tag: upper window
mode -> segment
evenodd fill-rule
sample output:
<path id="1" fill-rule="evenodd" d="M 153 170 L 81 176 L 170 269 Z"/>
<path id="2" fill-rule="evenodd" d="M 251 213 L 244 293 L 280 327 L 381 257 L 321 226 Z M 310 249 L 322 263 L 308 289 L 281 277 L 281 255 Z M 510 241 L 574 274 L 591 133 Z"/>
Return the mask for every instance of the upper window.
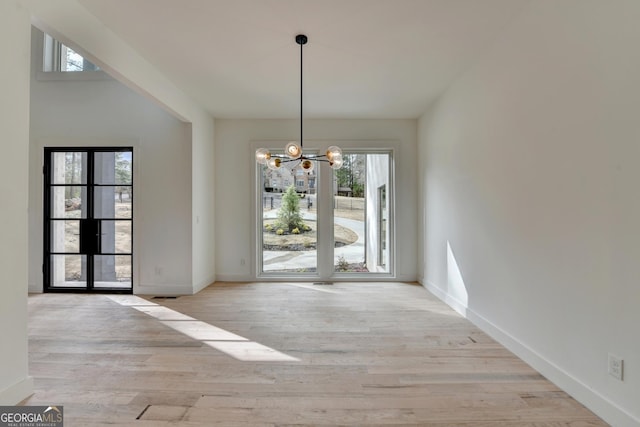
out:
<path id="1" fill-rule="evenodd" d="M 43 66 L 42 70 L 45 72 L 73 72 L 100 71 L 100 68 L 67 46 L 66 46 L 48 34 L 44 34 L 43 51 Z"/>

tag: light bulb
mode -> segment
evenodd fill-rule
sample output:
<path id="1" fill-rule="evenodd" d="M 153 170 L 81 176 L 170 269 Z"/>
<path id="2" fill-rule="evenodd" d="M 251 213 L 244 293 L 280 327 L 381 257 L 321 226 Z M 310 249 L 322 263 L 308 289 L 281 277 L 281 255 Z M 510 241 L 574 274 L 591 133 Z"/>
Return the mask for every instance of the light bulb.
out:
<path id="1" fill-rule="evenodd" d="M 295 142 L 291 142 L 286 145 L 285 150 L 285 154 L 286 152 L 287 156 L 293 159 L 296 159 L 300 157 L 302 153 L 302 150 L 300 146 L 298 146 Z"/>
<path id="2" fill-rule="evenodd" d="M 255 154 L 257 163 L 262 164 L 266 164 L 267 162 L 271 157 L 271 155 L 268 149 L 264 148 L 260 148 L 256 150 Z"/>
<path id="3" fill-rule="evenodd" d="M 301 162 L 301 166 L 305 171 L 310 172 L 312 171 L 314 167 L 314 164 L 311 160 L 307 159 L 306 159 Z"/>
<path id="4" fill-rule="evenodd" d="M 329 164 L 331 168 L 336 169 L 336 170 L 341 168 L 344 162 L 342 156 L 334 156 L 333 160 L 330 161 Z"/>
<path id="5" fill-rule="evenodd" d="M 267 163 L 268 168 L 272 170 L 276 170 L 280 168 L 281 166 L 281 159 L 279 158 L 270 158 Z"/>
<path id="6" fill-rule="evenodd" d="M 329 161 L 333 161 L 336 156 L 342 156 L 342 151 L 339 147 L 335 146 L 329 146 L 326 152 L 326 156 Z"/>

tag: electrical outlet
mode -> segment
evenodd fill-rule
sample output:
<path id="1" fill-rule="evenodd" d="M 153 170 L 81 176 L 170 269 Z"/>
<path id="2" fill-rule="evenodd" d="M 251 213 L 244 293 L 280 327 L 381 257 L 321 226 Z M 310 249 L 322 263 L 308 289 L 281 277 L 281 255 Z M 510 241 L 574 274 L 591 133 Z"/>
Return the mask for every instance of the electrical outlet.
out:
<path id="1" fill-rule="evenodd" d="M 156 266 L 154 270 L 155 275 L 158 276 L 162 276 L 163 272 L 163 269 L 161 267 L 157 266 Z"/>
<path id="2" fill-rule="evenodd" d="M 621 381 L 623 381 L 624 360 L 614 355 L 610 354 L 608 356 L 608 374 L 613 377 Z"/>
<path id="3" fill-rule="evenodd" d="M 246 262 L 244 258 L 240 259 L 240 265 L 244 266 Z"/>

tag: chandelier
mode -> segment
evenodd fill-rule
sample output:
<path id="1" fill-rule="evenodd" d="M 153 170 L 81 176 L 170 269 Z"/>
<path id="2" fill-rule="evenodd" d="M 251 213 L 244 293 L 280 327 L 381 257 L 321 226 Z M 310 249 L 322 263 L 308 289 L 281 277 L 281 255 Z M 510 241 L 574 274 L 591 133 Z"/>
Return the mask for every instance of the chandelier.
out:
<path id="1" fill-rule="evenodd" d="M 300 45 L 300 138 L 299 145 L 294 141 L 287 144 L 284 150 L 284 154 L 272 154 L 267 148 L 260 148 L 256 150 L 256 159 L 257 163 L 266 165 L 270 170 L 278 170 L 284 163 L 293 162 L 299 162 L 294 167 L 300 165 L 303 170 L 310 172 L 314 169 L 314 161 L 327 162 L 331 168 L 338 169 L 343 165 L 342 150 L 336 146 L 332 146 L 328 147 L 325 154 L 303 154 L 303 45 L 307 43 L 308 39 L 306 35 L 300 34 L 295 37 L 296 43 Z"/>

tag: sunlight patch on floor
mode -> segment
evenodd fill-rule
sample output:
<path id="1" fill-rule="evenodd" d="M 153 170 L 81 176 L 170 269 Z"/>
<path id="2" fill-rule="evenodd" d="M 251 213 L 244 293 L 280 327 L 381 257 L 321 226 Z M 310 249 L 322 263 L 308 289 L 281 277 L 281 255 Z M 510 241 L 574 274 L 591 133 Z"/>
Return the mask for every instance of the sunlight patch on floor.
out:
<path id="1" fill-rule="evenodd" d="M 123 306 L 130 307 L 157 319 L 163 324 L 183 334 L 201 342 L 240 361 L 265 362 L 295 362 L 300 360 L 274 349 L 212 325 L 166 307 L 133 295 L 106 295 L 107 298 Z"/>
<path id="2" fill-rule="evenodd" d="M 157 319 L 163 321 L 196 321 L 196 319 L 176 311 L 163 306 L 158 305 L 150 306 L 139 306 L 135 305 L 130 307 L 156 318 Z"/>
<path id="3" fill-rule="evenodd" d="M 158 304 L 152 302 L 134 295 L 104 295 L 109 299 L 123 306 L 158 306 Z"/>
<path id="4" fill-rule="evenodd" d="M 317 285 L 310 284 L 296 283 L 284 283 L 285 285 L 297 287 L 311 290 L 316 291 L 323 292 L 327 293 L 340 294 L 340 292 L 332 289 L 328 289 L 320 287 Z"/>
<path id="5" fill-rule="evenodd" d="M 161 323 L 194 339 L 203 341 L 207 340 L 218 341 L 248 341 L 247 339 L 220 328 L 216 327 L 204 322 L 195 320 L 197 321 L 161 321 Z"/>
<path id="6" fill-rule="evenodd" d="M 240 342 L 238 341 L 233 342 L 229 341 L 204 341 L 204 343 L 237 359 L 243 361 L 299 361 L 299 359 L 293 357 L 280 352 L 271 348 L 255 342 L 249 341 Z"/>

